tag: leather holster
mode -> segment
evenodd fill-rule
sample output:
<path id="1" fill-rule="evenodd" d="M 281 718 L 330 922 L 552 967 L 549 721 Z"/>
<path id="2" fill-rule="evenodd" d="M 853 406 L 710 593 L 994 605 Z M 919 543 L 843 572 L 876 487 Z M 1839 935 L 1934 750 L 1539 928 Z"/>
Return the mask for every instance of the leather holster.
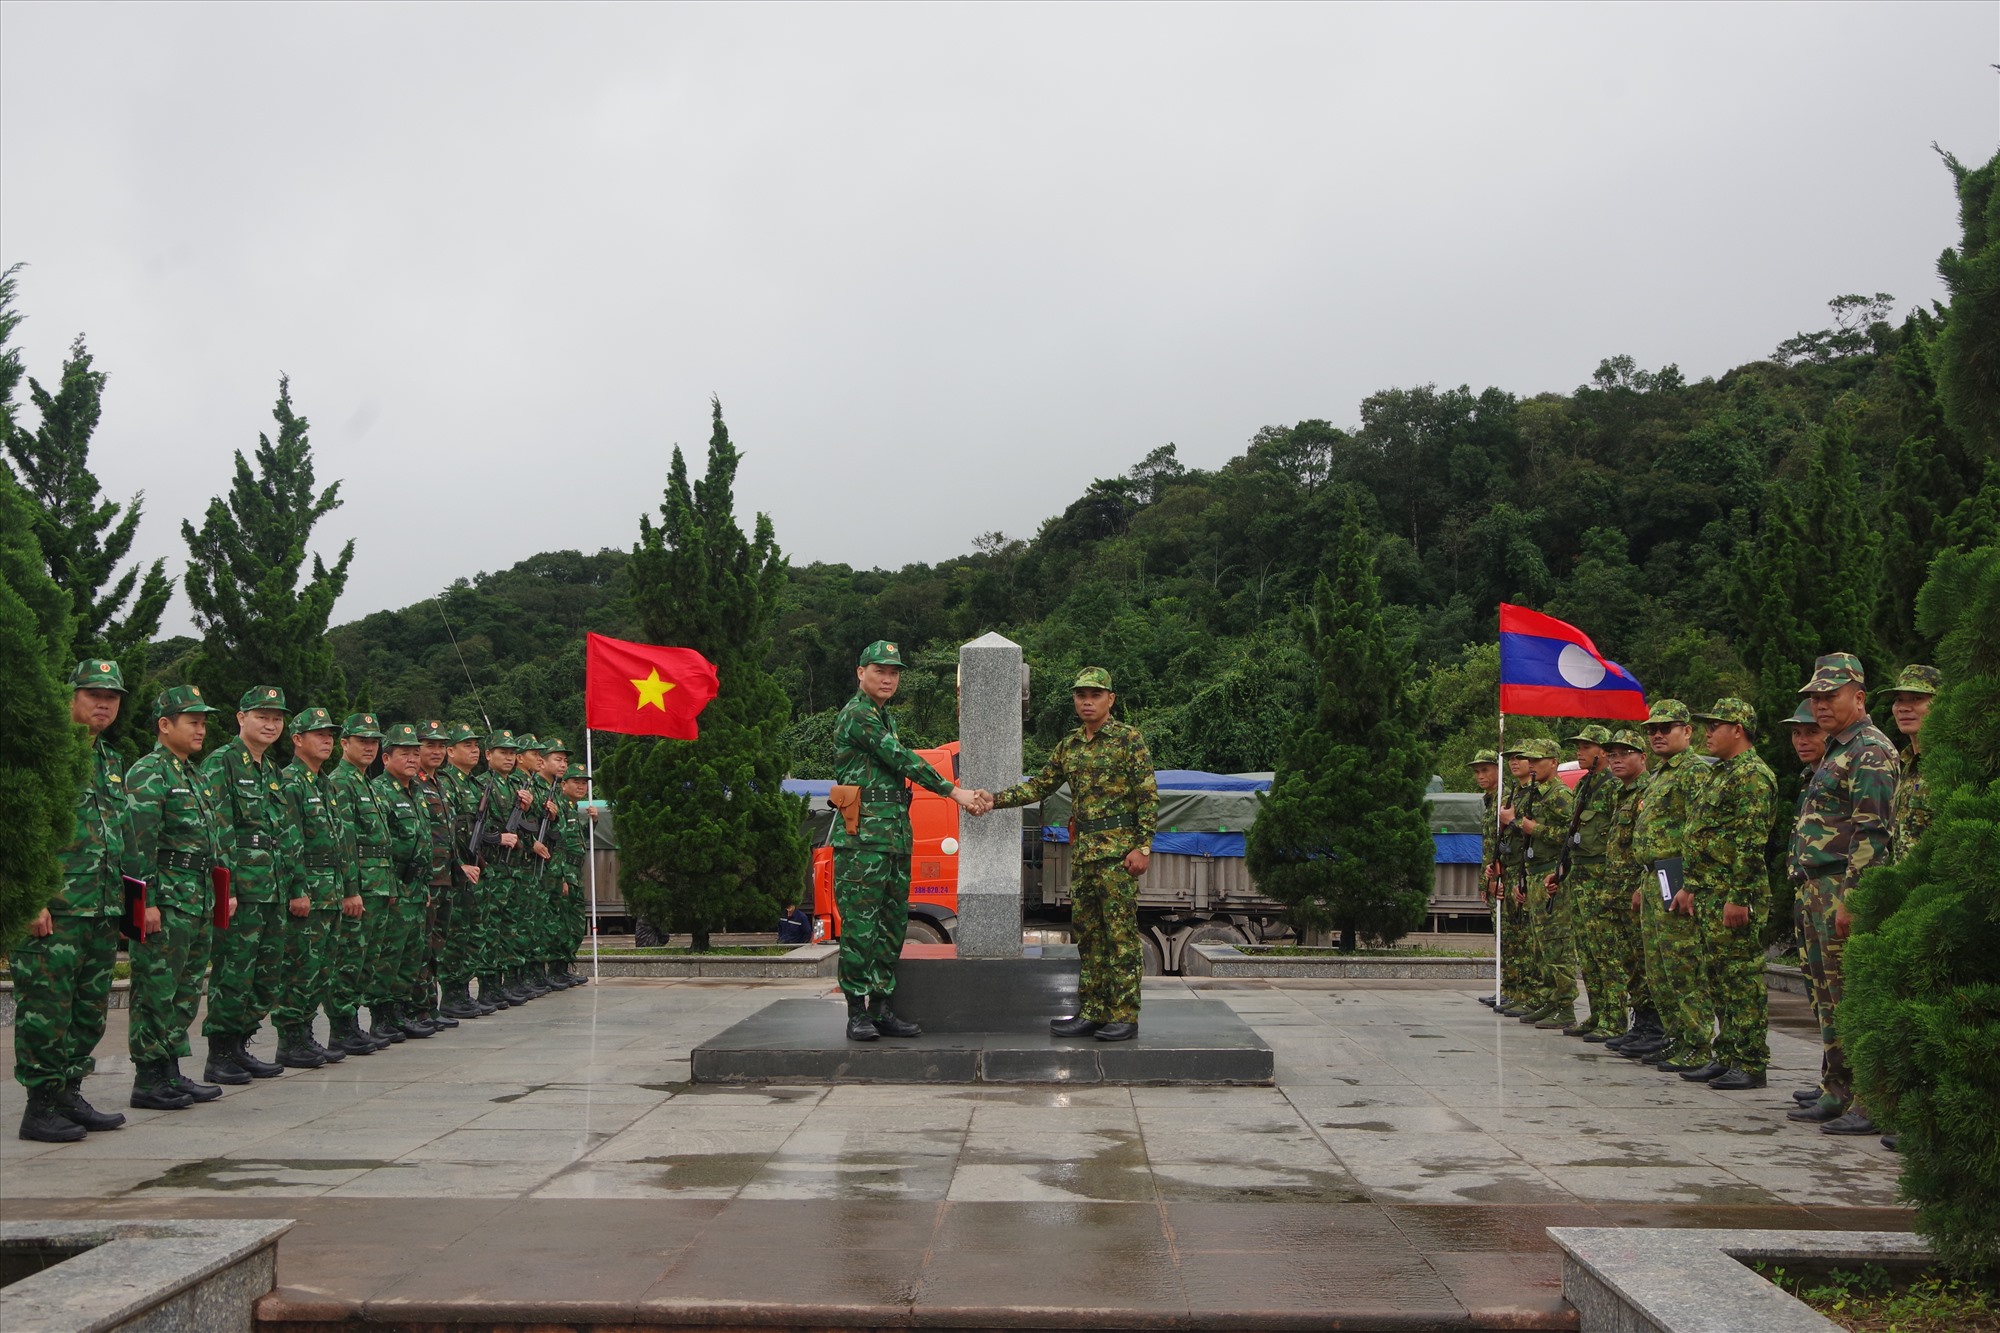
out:
<path id="1" fill-rule="evenodd" d="M 828 798 L 830 807 L 839 813 L 843 820 L 847 833 L 852 836 L 857 834 L 861 810 L 861 789 L 859 785 L 845 784 L 835 784 L 830 789 Z"/>

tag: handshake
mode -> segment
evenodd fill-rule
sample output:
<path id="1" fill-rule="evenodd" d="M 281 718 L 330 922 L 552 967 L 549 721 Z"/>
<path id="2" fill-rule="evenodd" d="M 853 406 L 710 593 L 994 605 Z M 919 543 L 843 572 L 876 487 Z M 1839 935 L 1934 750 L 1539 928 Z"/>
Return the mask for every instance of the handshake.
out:
<path id="1" fill-rule="evenodd" d="M 969 813 L 977 817 L 990 813 L 994 807 L 994 798 L 990 791 L 960 787 L 955 787 L 950 798 Z"/>

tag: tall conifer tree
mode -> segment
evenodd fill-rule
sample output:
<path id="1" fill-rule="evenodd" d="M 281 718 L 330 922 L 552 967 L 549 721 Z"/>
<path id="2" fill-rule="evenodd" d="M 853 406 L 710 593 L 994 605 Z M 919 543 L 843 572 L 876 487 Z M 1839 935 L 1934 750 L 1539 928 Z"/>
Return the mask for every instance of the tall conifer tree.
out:
<path id="1" fill-rule="evenodd" d="M 1434 852 L 1423 800 L 1429 769 L 1421 734 L 1423 703 L 1411 690 L 1412 666 L 1406 646 L 1391 639 L 1383 621 L 1370 537 L 1350 494 L 1343 518 L 1333 579 L 1318 578 L 1310 607 L 1301 617 L 1301 633 L 1317 666 L 1316 709 L 1294 732 L 1279 762 L 1272 788 L 1247 836 L 1248 867 L 1263 891 L 1283 902 L 1302 939 L 1319 930 L 1339 930 L 1343 950 L 1354 950 L 1359 935 L 1393 941 L 1421 923 L 1431 894 Z"/>
<path id="2" fill-rule="evenodd" d="M 674 450 L 658 527 L 643 515 L 631 569 L 634 601 L 648 642 L 698 649 L 718 666 L 719 693 L 701 714 L 696 741 L 625 737 L 602 766 L 606 790 L 620 810 L 621 884 L 642 915 L 667 929 L 688 932 L 696 949 L 705 949 L 712 931 L 773 918 L 780 898 L 801 892 L 806 856 L 799 801 L 780 788 L 790 763 L 783 735 L 791 720 L 788 697 L 765 665 L 787 569 L 768 517 L 760 513 L 747 540 L 734 514 L 733 485 L 740 460 L 716 400 L 706 474 L 691 484 L 681 449 Z"/>
<path id="3" fill-rule="evenodd" d="M 316 492 L 308 420 L 294 411 L 288 377 L 281 376 L 273 417 L 279 425 L 276 441 L 260 433 L 254 468 L 239 450 L 235 454 L 235 473 L 227 499 L 212 498 L 200 530 L 185 521 L 181 531 L 191 553 L 184 584 L 203 645 L 191 679 L 224 706 L 253 685 L 278 685 L 297 706 L 322 705 L 337 709 L 345 704 L 345 687 L 326 633 L 331 612 L 345 584 L 355 545 L 350 539 L 331 568 L 313 554 L 310 577 L 301 582 L 311 533 L 318 521 L 340 505 L 338 481 Z"/>

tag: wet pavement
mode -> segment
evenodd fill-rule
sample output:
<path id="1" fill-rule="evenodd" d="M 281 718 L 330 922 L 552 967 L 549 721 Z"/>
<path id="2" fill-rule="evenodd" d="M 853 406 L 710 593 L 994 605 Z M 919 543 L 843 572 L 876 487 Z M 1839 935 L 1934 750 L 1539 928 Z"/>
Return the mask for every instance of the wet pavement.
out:
<path id="1" fill-rule="evenodd" d="M 178 1113 L 130 1112 L 129 1127 L 73 1145 L 27 1144 L 11 1136 L 23 1099 L 10 1077 L 0 1092 L 0 1196 L 6 1216 L 105 1214 L 298 1217 L 281 1250 L 281 1296 L 267 1318 L 452 1318 L 505 1306 L 511 1317 L 583 1318 L 598 1310 L 751 1322 L 1014 1323 L 1101 1327 L 1162 1321 L 1268 1326 L 1340 1316 L 1462 1327 L 1564 1326 L 1559 1263 L 1541 1228 L 1554 1225 L 1695 1225 L 1899 1228 L 1895 1158 L 1871 1139 L 1832 1139 L 1784 1119 L 1791 1088 L 1812 1081 L 1818 1048 L 1798 1033 L 1797 997 L 1778 996 L 1769 1091 L 1717 1094 L 1555 1034 L 1493 1017 L 1468 983 L 1148 980 L 1145 1002 L 1155 1010 L 1196 996 L 1229 1004 L 1277 1053 L 1276 1088 L 843 1086 L 730 1088 L 688 1084 L 688 1049 L 777 998 L 822 996 L 830 1025 L 843 1015 L 823 986 L 621 980 L 581 989 L 380 1054 L 229 1091 L 220 1102 Z M 118 1010 L 85 1094 L 121 1109 L 130 1074 Z"/>

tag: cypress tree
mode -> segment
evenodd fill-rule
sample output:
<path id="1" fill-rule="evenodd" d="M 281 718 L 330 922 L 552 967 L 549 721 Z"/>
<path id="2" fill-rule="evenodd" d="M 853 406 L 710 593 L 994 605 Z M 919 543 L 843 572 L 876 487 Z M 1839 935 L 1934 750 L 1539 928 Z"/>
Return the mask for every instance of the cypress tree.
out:
<path id="1" fill-rule="evenodd" d="M 1903 1195 L 1917 1206 L 1916 1225 L 1946 1264 L 1969 1273 L 2000 1271 L 2000 1013 L 2000 545 L 1940 554 L 1918 601 L 1919 626 L 1938 643 L 1936 658 L 1945 678 L 1923 728 L 1924 768 L 1938 814 L 1912 853 L 1889 867 L 1867 871 L 1850 902 L 1856 921 L 1845 956 L 1845 990 L 1837 1019 L 1865 1105 L 1899 1132 Z"/>
<path id="2" fill-rule="evenodd" d="M 1945 249 L 1937 266 L 1951 296 L 1949 314 L 1937 345 L 1937 379 L 1945 417 L 1962 441 L 1989 451 L 2000 444 L 2000 187 L 2000 152 L 1979 168 L 1967 168 L 1950 153 L 1941 154 L 1954 178 L 1959 205 L 1962 240 L 1958 249 Z"/>
<path id="3" fill-rule="evenodd" d="M 344 587 L 355 546 L 350 539 L 331 568 L 315 553 L 309 578 L 302 580 L 309 538 L 318 521 L 340 505 L 338 480 L 316 493 L 308 420 L 294 411 L 287 377 L 281 376 L 273 416 L 279 427 L 276 441 L 260 433 L 254 471 L 240 450 L 235 453 L 235 472 L 227 500 L 212 498 L 200 530 L 185 521 L 181 530 L 191 555 L 184 584 L 203 646 L 189 674 L 212 698 L 231 702 L 252 685 L 277 685 L 300 707 L 317 703 L 339 712 L 345 703 L 345 686 L 326 633 L 331 612 Z"/>
<path id="4" fill-rule="evenodd" d="M 706 475 L 691 484 L 682 451 L 675 447 L 658 526 L 643 514 L 630 572 L 634 601 L 647 642 L 697 649 L 717 665 L 720 692 L 701 714 L 697 741 L 625 737 L 601 766 L 604 786 L 619 810 L 621 882 L 640 915 L 672 931 L 687 932 L 696 950 L 705 949 L 714 930 L 774 918 L 779 899 L 800 893 L 806 860 L 801 802 L 780 788 L 791 762 L 784 735 L 791 720 L 789 700 L 765 664 L 787 571 L 768 516 L 757 515 L 753 537 L 746 538 L 734 515 L 733 486 L 740 459 L 715 400 Z"/>
<path id="5" fill-rule="evenodd" d="M 1342 950 L 1353 951 L 1360 935 L 1391 942 L 1421 923 L 1431 894 L 1434 852 L 1423 800 L 1429 770 L 1421 733 L 1424 703 L 1410 687 L 1412 666 L 1407 648 L 1390 638 L 1383 621 L 1371 543 L 1351 495 L 1344 511 L 1333 578 L 1318 577 L 1310 606 L 1300 617 L 1301 636 L 1317 668 L 1315 710 L 1296 727 L 1285 746 L 1271 788 L 1247 837 L 1248 867 L 1263 891 L 1284 903 L 1301 939 L 1321 930 L 1339 930 Z"/>

